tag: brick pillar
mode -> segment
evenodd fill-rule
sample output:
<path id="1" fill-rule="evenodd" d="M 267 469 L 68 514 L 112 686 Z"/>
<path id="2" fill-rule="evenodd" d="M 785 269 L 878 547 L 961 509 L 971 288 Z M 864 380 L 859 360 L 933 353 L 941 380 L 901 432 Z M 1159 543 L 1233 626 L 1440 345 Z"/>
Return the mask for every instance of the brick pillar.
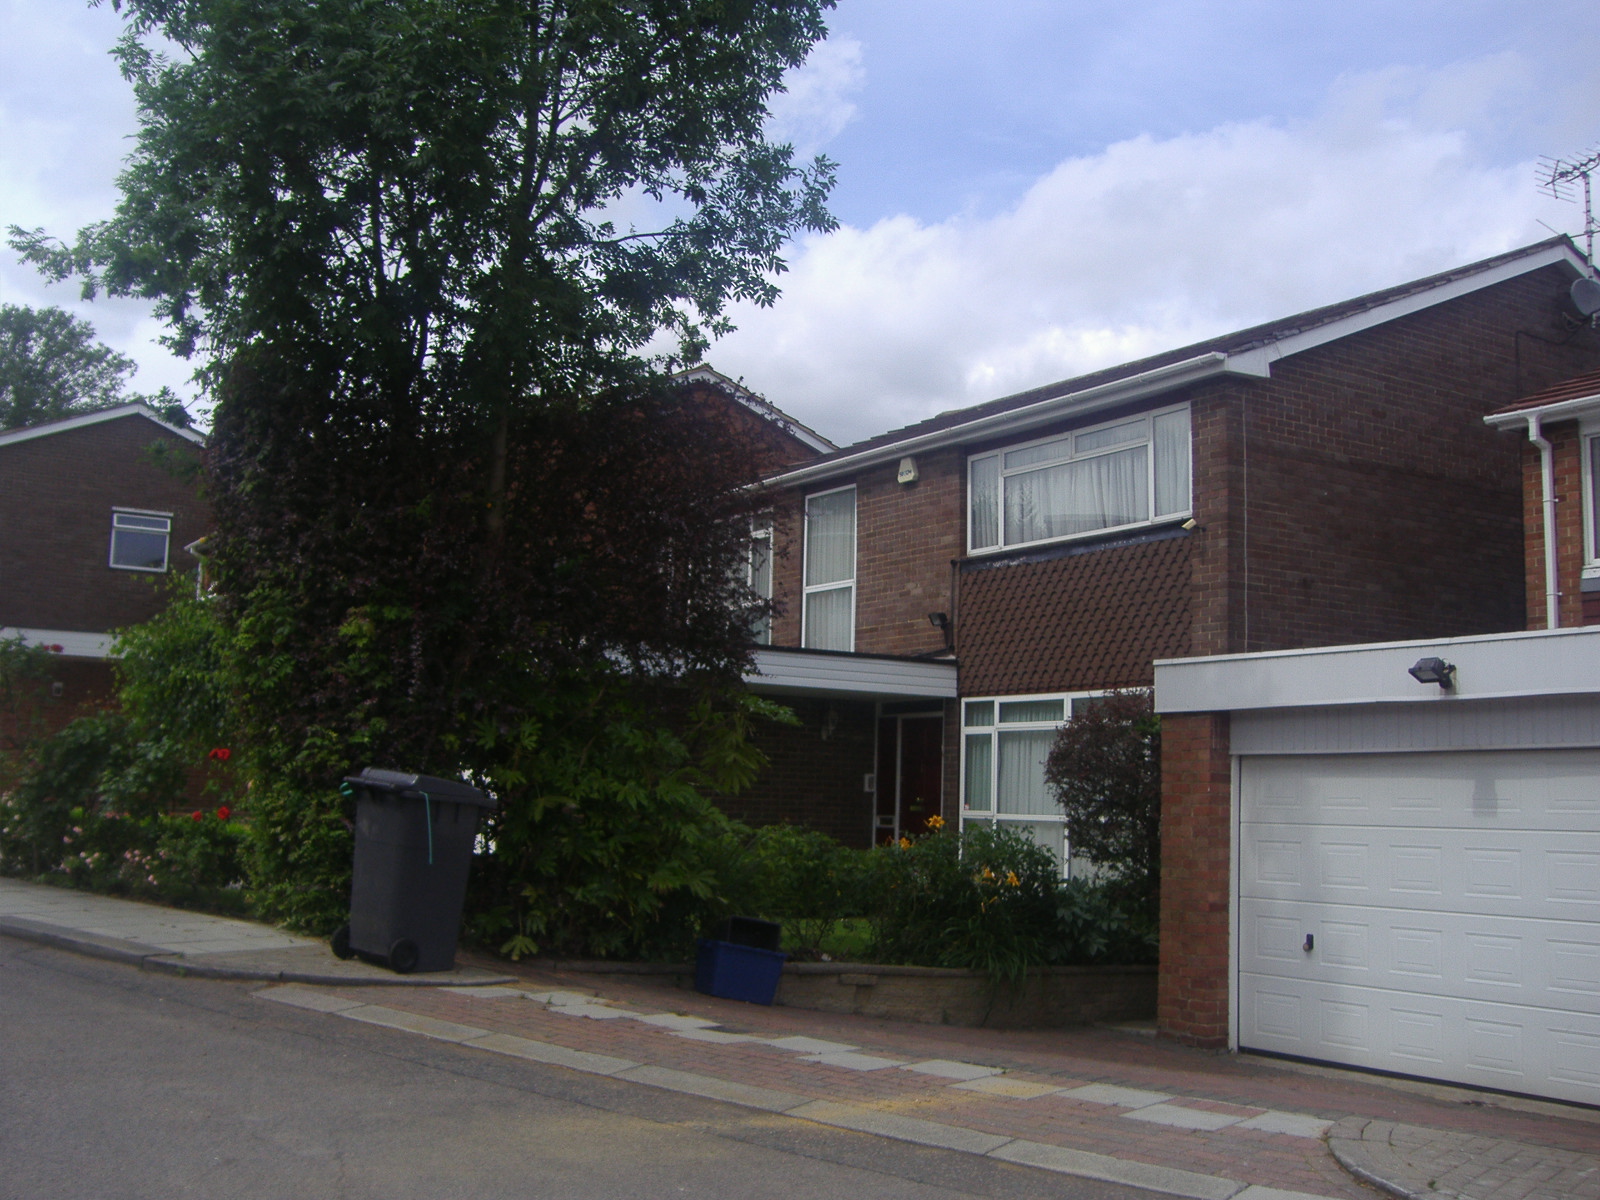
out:
<path id="1" fill-rule="evenodd" d="M 1226 713 L 1165 715 L 1162 719 L 1162 857 L 1158 1024 L 1160 1034 L 1205 1047 L 1226 1047 L 1228 1030 L 1231 791 L 1229 719 Z"/>

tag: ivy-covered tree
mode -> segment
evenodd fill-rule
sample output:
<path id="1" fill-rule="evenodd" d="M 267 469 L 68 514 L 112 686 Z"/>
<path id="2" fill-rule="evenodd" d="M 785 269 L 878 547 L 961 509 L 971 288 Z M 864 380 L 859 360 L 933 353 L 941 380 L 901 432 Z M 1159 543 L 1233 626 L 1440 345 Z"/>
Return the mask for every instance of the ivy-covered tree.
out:
<path id="1" fill-rule="evenodd" d="M 559 693 L 616 730 L 664 708 L 637 695 L 667 677 L 732 703 L 755 601 L 739 581 L 760 464 L 735 428 L 661 372 L 696 358 L 735 300 L 771 303 L 787 239 L 833 224 L 824 206 L 834 168 L 823 158 L 804 166 L 763 134 L 769 98 L 821 37 L 830 0 L 121 0 L 128 27 L 115 52 L 137 95 L 140 127 L 115 216 L 67 243 L 13 228 L 12 245 L 51 276 L 153 301 L 177 353 L 196 357 L 216 408 L 208 469 L 218 528 L 210 550 L 233 648 L 251 659 L 236 696 L 247 757 L 272 790 L 279 851 L 291 855 L 330 833 L 319 866 L 279 862 L 272 870 L 333 878 L 340 853 L 334 814 L 303 799 L 361 760 L 490 779 L 510 811 L 565 812 L 550 781 L 596 753 L 548 704 Z M 571 740 L 541 759 L 539 748 L 559 725 Z"/>
<path id="2" fill-rule="evenodd" d="M 28 426 L 135 401 L 149 404 L 171 423 L 187 426 L 191 420 L 176 396 L 166 387 L 151 396 L 128 390 L 128 378 L 138 369 L 134 361 L 97 341 L 92 324 L 55 306 L 41 308 L 4 304 L 0 306 L 0 430 Z"/>

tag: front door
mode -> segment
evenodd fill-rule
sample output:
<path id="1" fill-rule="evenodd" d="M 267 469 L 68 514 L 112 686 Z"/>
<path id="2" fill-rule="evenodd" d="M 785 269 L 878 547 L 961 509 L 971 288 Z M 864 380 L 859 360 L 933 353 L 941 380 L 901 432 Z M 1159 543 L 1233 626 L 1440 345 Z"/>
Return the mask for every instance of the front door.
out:
<path id="1" fill-rule="evenodd" d="M 941 812 L 943 767 L 943 718 L 936 716 L 905 716 L 898 719 L 899 735 L 897 783 L 898 787 L 897 807 L 899 836 L 914 838 L 927 831 L 927 820 Z"/>

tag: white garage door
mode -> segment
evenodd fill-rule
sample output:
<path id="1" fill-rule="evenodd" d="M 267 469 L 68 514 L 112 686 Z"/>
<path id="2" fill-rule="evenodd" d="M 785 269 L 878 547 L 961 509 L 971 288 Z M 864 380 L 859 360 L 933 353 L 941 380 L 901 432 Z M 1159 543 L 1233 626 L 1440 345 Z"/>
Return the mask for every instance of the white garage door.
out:
<path id="1" fill-rule="evenodd" d="M 1239 963 L 1240 1043 L 1244 1047 L 1600 1105 L 1600 750 L 1249 757 L 1242 764 Z"/>

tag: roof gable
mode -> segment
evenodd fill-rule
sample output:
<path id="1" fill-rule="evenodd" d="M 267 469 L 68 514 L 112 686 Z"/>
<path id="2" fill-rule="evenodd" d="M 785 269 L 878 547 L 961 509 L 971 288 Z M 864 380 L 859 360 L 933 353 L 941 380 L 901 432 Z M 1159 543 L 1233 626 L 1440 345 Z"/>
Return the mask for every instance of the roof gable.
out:
<path id="1" fill-rule="evenodd" d="M 0 433 L 0 447 L 53 435 L 127 417 L 142 417 L 167 432 L 183 438 L 197 445 L 204 445 L 205 438 L 193 430 L 175 426 L 161 419 L 155 411 L 145 404 L 136 402 L 82 414 L 38 425 L 14 429 Z"/>

